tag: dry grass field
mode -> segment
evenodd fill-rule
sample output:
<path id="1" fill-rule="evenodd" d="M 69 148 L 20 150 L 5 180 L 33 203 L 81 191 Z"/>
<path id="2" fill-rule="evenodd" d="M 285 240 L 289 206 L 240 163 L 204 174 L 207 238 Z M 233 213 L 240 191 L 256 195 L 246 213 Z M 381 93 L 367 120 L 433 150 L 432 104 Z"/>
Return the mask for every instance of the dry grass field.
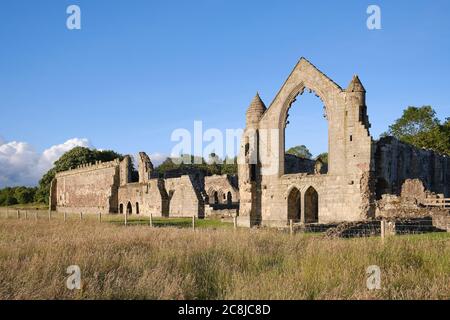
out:
<path id="1" fill-rule="evenodd" d="M 144 225 L 124 226 L 108 222 L 98 223 L 95 219 L 60 221 L 1 219 L 0 220 L 0 299 L 450 299 L 450 237 L 448 233 L 411 236 L 397 236 L 386 239 L 383 244 L 379 237 L 341 240 L 326 239 L 321 235 L 297 234 L 292 236 L 275 230 L 234 230 L 230 228 L 200 228 L 194 231 L 188 228 L 151 228 Z M 77 265 L 81 267 L 82 289 L 70 291 L 66 287 L 66 268 L 71 265 Z M 366 287 L 366 268 L 370 265 L 378 265 L 381 269 L 381 290 L 369 291 Z"/>

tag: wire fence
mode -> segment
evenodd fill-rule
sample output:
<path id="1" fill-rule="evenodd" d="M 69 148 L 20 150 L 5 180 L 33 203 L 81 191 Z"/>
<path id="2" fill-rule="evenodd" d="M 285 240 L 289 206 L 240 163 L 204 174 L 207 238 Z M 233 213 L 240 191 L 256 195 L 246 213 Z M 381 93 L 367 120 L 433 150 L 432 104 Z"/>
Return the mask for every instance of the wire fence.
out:
<path id="1" fill-rule="evenodd" d="M 30 209 L 0 208 L 0 218 L 7 219 L 27 220 L 70 221 L 91 221 L 104 222 L 127 226 L 146 225 L 150 227 L 162 227 L 195 228 L 239 228 L 243 227 L 270 228 L 291 234 L 302 233 L 312 233 L 323 234 L 330 237 L 348 238 L 378 236 L 384 237 L 394 235 L 418 234 L 450 231 L 450 215 L 444 215 L 414 218 L 379 218 L 371 220 L 350 222 L 332 223 L 303 223 L 297 220 L 265 219 L 258 217 L 225 217 L 221 219 L 200 219 L 196 216 L 186 217 L 163 217 L 150 214 L 131 215 L 121 214 L 83 213 L 56 212 L 43 209 Z"/>

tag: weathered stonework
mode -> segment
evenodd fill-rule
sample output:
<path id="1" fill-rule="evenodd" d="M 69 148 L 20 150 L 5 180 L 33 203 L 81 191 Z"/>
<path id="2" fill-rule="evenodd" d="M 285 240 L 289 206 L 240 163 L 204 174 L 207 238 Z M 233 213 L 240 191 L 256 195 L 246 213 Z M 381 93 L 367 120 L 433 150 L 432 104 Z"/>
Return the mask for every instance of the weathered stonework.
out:
<path id="1" fill-rule="evenodd" d="M 205 177 L 205 191 L 207 192 L 208 200 L 209 204 L 226 204 L 230 205 L 234 203 L 239 203 L 239 194 L 238 185 L 236 177 L 227 175 L 214 175 Z"/>
<path id="2" fill-rule="evenodd" d="M 375 161 L 376 191 L 377 197 L 380 198 L 382 194 L 386 193 L 400 195 L 404 182 L 408 179 L 418 179 L 423 185 L 426 190 L 439 194 L 443 194 L 448 197 L 450 194 L 450 158 L 446 156 L 440 155 L 430 150 L 420 149 L 399 141 L 392 137 L 386 137 L 380 139 L 375 145 L 375 150 L 374 163 Z"/>
<path id="3" fill-rule="evenodd" d="M 117 212 L 117 194 L 119 183 L 119 168 L 121 165 L 118 159 L 110 162 L 93 164 L 88 164 L 80 166 L 75 169 L 59 173 L 57 173 L 53 184 L 51 199 L 52 199 L 51 206 L 55 210 L 63 212 L 86 212 L 92 212 L 113 213 Z"/>
<path id="4" fill-rule="evenodd" d="M 251 226 L 256 224 L 271 225 L 287 224 L 289 220 L 304 223 L 327 223 L 362 220 L 375 217 L 376 197 L 382 194 L 399 192 L 403 181 L 408 178 L 421 178 L 429 190 L 449 195 L 448 158 L 437 155 L 430 151 L 420 150 L 391 139 L 374 142 L 369 133 L 370 124 L 368 119 L 365 98 L 366 91 L 358 77 L 354 76 L 347 88 L 343 89 L 321 72 L 303 57 L 291 73 L 268 109 L 257 94 L 246 113 L 246 128 L 242 137 L 239 157 L 240 225 Z M 305 90 L 313 91 L 322 100 L 328 123 L 328 170 L 323 170 L 320 162 L 312 168 L 303 169 L 294 173 L 302 164 L 293 165 L 290 156 L 286 157 L 284 145 L 285 131 L 289 109 L 298 96 Z M 387 180 L 387 187 L 380 183 L 380 179 Z"/>
<path id="5" fill-rule="evenodd" d="M 433 193 L 442 197 L 450 197 L 450 158 L 425 150 L 421 150 L 388 136 L 374 142 L 369 132 L 370 127 L 365 100 L 366 91 L 358 77 L 354 75 L 346 90 L 342 88 L 302 57 L 268 108 L 257 93 L 246 113 L 246 127 L 242 137 L 238 163 L 238 177 L 226 176 L 215 176 L 205 177 L 204 173 L 188 168 L 166 172 L 163 178 L 157 177 L 150 159 L 144 152 L 139 153 L 138 162 L 139 181 L 133 183 L 131 159 L 128 155 L 121 161 L 83 165 L 69 171 L 58 173 L 51 187 L 50 205 L 53 210 L 70 212 L 140 214 L 160 216 L 198 216 L 213 215 L 230 216 L 239 215 L 238 222 L 241 226 L 266 225 L 286 225 L 291 219 L 301 225 L 321 223 L 328 224 L 366 220 L 399 207 L 408 210 L 420 210 L 420 201 Z M 328 165 L 320 160 L 312 161 L 285 154 L 285 131 L 289 110 L 295 100 L 305 90 L 313 91 L 322 100 L 328 124 Z"/>
<path id="6" fill-rule="evenodd" d="M 61 212 L 105 213 L 136 214 L 170 217 L 205 217 L 205 202 L 207 198 L 205 190 L 205 177 L 200 173 L 177 176 L 173 173 L 171 178 L 160 178 L 155 176 L 150 158 L 143 151 L 139 155 L 138 164 L 139 182 L 131 182 L 132 170 L 131 159 L 128 155 L 121 161 L 117 160 L 106 163 L 83 165 L 74 170 L 58 173 L 52 183 L 51 202 L 52 209 Z M 237 190 L 231 189 L 236 200 L 238 198 Z M 223 188 L 223 182 L 219 186 Z"/>

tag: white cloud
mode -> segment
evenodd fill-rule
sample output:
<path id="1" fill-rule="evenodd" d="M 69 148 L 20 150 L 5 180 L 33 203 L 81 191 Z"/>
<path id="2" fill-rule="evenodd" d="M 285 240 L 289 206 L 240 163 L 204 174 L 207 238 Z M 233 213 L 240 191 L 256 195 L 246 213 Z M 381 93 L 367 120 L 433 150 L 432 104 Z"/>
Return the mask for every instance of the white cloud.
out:
<path id="1" fill-rule="evenodd" d="M 53 146 L 45 150 L 40 154 L 29 144 L 25 142 L 18 142 L 14 141 L 6 143 L 0 136 L 0 188 L 7 186 L 16 186 L 21 185 L 32 186 L 37 184 L 42 175 L 52 167 L 54 162 L 63 154 L 68 151 L 77 146 L 90 147 L 89 141 L 86 139 L 75 138 L 58 145 Z"/>
<path id="2" fill-rule="evenodd" d="M 55 145 L 45 150 L 40 157 L 38 166 L 45 172 L 49 170 L 53 165 L 53 163 L 57 160 L 66 152 L 78 146 L 87 147 L 91 147 L 90 143 L 89 143 L 88 139 L 82 138 L 83 139 L 78 138 L 74 138 L 62 143 L 64 144 Z"/>
<path id="3" fill-rule="evenodd" d="M 149 156 L 152 162 L 155 167 L 159 166 L 168 156 L 160 153 L 152 153 L 154 154 L 150 154 Z"/>

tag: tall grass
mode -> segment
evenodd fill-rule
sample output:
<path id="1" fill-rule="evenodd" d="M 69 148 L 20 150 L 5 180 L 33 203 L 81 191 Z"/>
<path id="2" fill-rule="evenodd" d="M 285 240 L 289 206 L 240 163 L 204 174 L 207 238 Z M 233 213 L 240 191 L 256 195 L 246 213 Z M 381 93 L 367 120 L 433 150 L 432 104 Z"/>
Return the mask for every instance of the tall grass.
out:
<path id="1" fill-rule="evenodd" d="M 344 240 L 332 240 L 319 236 L 282 234 L 275 230 L 258 230 L 202 229 L 150 228 L 146 226 L 125 227 L 109 223 L 99 223 L 95 221 L 23 221 L 0 219 L 0 299 L 248 299 L 450 299 L 450 238 L 448 233 L 437 236 L 413 236 L 388 238 L 383 244 L 379 238 L 368 238 Z M 379 265 L 382 271 L 382 290 L 369 291 L 366 286 L 366 268 L 370 265 Z M 66 268 L 70 265 L 79 265 L 82 273 L 82 290 L 69 291 L 66 287 Z"/>

